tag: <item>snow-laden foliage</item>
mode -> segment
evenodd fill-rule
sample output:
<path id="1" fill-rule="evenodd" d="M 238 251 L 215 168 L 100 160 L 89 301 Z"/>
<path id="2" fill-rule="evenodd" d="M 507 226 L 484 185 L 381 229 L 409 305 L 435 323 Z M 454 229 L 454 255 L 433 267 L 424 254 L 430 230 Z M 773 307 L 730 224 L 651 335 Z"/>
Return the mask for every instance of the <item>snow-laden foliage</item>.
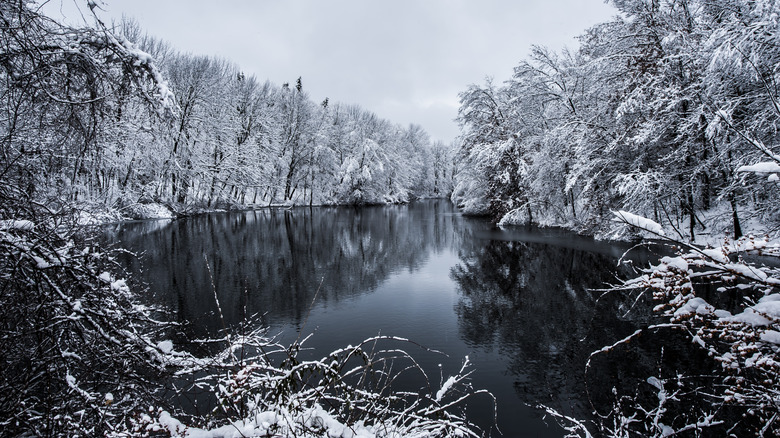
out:
<path id="1" fill-rule="evenodd" d="M 226 349 L 209 361 L 191 358 L 180 361 L 179 378 L 187 374 L 193 383 L 191 389 L 213 395 L 214 410 L 206 415 L 174 415 L 160 408 L 153 408 L 139 414 L 133 419 L 132 434 L 136 436 L 154 436 L 160 433 L 176 437 L 271 436 L 330 437 L 418 436 L 422 437 L 479 436 L 479 432 L 457 410 L 462 408 L 465 401 L 480 393 L 491 396 L 484 391 L 473 391 L 468 383 L 469 361 L 465 359 L 458 373 L 437 383 L 430 380 L 426 373 L 402 347 L 420 348 L 406 339 L 381 336 L 367 339 L 357 346 L 347 346 L 316 360 L 304 360 L 300 358 L 304 343 L 283 347 L 266 338 L 263 331 L 255 329 L 240 335 L 225 338 Z M 409 391 L 397 391 L 395 382 L 403 375 L 404 379 L 418 381 L 422 387 Z"/>
<path id="2" fill-rule="evenodd" d="M 108 254 L 75 232 L 75 217 L 18 202 L 24 195 L 7 186 L 0 189 L 0 217 L 17 219 L 3 219 L 0 225 L 0 302 L 0 360 L 3 370 L 0 382 L 0 422 L 4 435 L 66 436 L 103 435 L 122 425 L 135 409 L 144 407 L 155 399 L 149 391 L 149 379 L 161 378 L 165 371 L 164 353 L 153 340 L 155 333 L 170 325 L 151 319 L 151 310 L 137 303 L 126 282 L 113 274 L 117 269 Z"/>
<path id="3" fill-rule="evenodd" d="M 649 219 L 624 211 L 614 212 L 616 221 L 623 222 L 629 225 L 649 232 L 657 236 L 662 236 L 665 234 L 662 227 L 657 223 Z"/>
<path id="4" fill-rule="evenodd" d="M 718 248 L 701 248 L 688 246 L 675 257 L 665 257 L 643 275 L 626 283 L 624 288 L 651 292 L 656 310 L 671 323 L 687 331 L 694 348 L 703 348 L 719 366 L 712 371 L 715 383 L 708 390 L 710 421 L 716 419 L 722 422 L 728 419 L 719 417 L 718 412 L 736 409 L 746 414 L 734 428 L 752 434 L 775 435 L 780 432 L 780 425 L 777 421 L 779 393 L 777 388 L 780 371 L 778 335 L 780 328 L 780 270 L 749 259 L 754 258 L 780 258 L 780 243 L 769 243 L 768 239 L 749 236 L 733 241 L 727 241 Z M 704 285 L 715 288 L 714 303 L 709 303 L 701 294 Z"/>
<path id="5" fill-rule="evenodd" d="M 454 201 L 463 206 L 481 206 L 470 211 L 488 214 L 506 224 L 526 222 L 567 227 L 610 238 L 612 211 L 630 211 L 652 219 L 668 232 L 693 242 L 703 234 L 741 236 L 743 224 L 754 225 L 757 219 L 769 228 L 778 225 L 777 182 L 780 107 L 778 91 L 780 51 L 778 47 L 780 6 L 774 1 L 731 0 L 719 2 L 692 0 L 654 1 L 612 1 L 619 12 L 612 20 L 596 25 L 581 36 L 579 50 L 556 53 L 534 46 L 529 57 L 518 64 L 511 79 L 501 84 L 473 85 L 460 94 L 461 105 L 459 115 L 462 135 Z"/>
<path id="6" fill-rule="evenodd" d="M 124 176 L 121 194 L 124 203 L 158 201 L 169 204 L 181 214 L 200 207 L 216 208 L 279 204 L 353 204 L 403 202 L 422 196 L 446 196 L 450 191 L 441 192 L 443 182 L 422 177 L 427 171 L 451 176 L 452 161 L 448 155 L 437 154 L 426 133 L 414 124 L 404 129 L 361 108 L 325 101 L 315 105 L 304 90 L 303 80 L 299 77 L 294 86 L 286 83 L 279 87 L 244 74 L 235 65 L 220 59 L 165 52 L 158 54 L 180 109 L 177 117 L 163 124 L 131 126 L 131 130 L 141 132 L 143 150 L 151 152 L 147 157 L 133 149 L 124 153 L 129 160 L 119 164 L 119 174 Z M 156 41 L 151 38 L 135 37 L 143 44 L 155 48 Z M 133 34 L 133 24 L 126 22 L 124 32 Z"/>
<path id="7" fill-rule="evenodd" d="M 151 310 L 137 303 L 124 280 L 115 276 L 117 270 L 109 254 L 77 231 L 81 217 L 68 203 L 87 186 L 81 185 L 86 175 L 95 186 L 103 183 L 100 166 L 94 165 L 106 158 L 102 148 L 105 118 L 112 110 L 109 94 L 135 93 L 138 104 L 156 117 L 168 117 L 175 109 L 173 99 L 158 67 L 146 53 L 101 27 L 78 30 L 62 26 L 38 14 L 27 2 L 2 2 L 0 6 L 0 124 L 3 134 L 0 143 L 0 360 L 3 370 L 0 380 L 0 427 L 7 436 L 100 436 L 125 421 L 132 410 L 154 399 L 146 384 L 166 371 L 153 339 L 156 332 L 170 326 L 152 319 Z"/>
<path id="8" fill-rule="evenodd" d="M 641 275 L 626 281 L 613 291 L 636 294 L 636 300 L 648 294 L 655 304 L 654 310 L 663 321 L 639 330 L 623 339 L 592 353 L 585 372 L 593 366 L 591 361 L 600 355 L 622 349 L 646 332 L 680 332 L 691 349 L 705 354 L 708 358 L 695 373 L 687 370 L 675 372 L 659 366 L 658 375 L 651 375 L 635 389 L 614 388 L 615 404 L 610 412 L 598 415 L 596 423 L 566 417 L 552 409 L 546 408 L 574 436 L 591 436 L 591 429 L 604 436 L 776 436 L 780 431 L 780 412 L 778 382 L 780 375 L 780 272 L 776 264 L 780 254 L 780 242 L 772 242 L 767 238 L 748 236 L 735 240 L 727 240 L 717 247 L 697 247 L 663 236 L 664 241 L 678 250 L 676 255 L 663 257 Z M 656 225 L 646 218 L 621 212 L 620 216 L 625 224 L 655 234 Z"/>
<path id="9" fill-rule="evenodd" d="M 179 53 L 164 43 L 144 34 L 137 23 L 125 19 L 110 30 L 95 15 L 93 27 L 69 28 L 43 16 L 28 2 L 5 2 L 1 8 L 0 48 L 4 61 L 0 67 L 0 110 L 5 131 L 0 151 L 13 176 L 37 199 L 49 203 L 76 200 L 96 210 L 119 210 L 127 217 L 144 216 L 139 204 L 161 204 L 178 215 L 205 209 L 276 204 L 334 204 L 403 202 L 419 197 L 450 195 L 453 162 L 450 153 L 440 154 L 420 126 L 401 127 L 358 107 L 329 102 L 314 103 L 305 91 L 303 80 L 278 86 L 243 73 L 234 63 L 213 57 Z M 364 153 L 370 141 L 374 152 L 370 157 Z M 83 9 L 98 10 L 91 1 Z"/>
<path id="10" fill-rule="evenodd" d="M 774 436 L 778 434 L 778 340 L 780 272 L 777 267 L 778 191 L 780 152 L 778 89 L 780 52 L 780 5 L 777 1 L 613 0 L 619 15 L 586 31 L 577 52 L 552 53 L 540 47 L 516 67 L 514 77 L 502 85 L 473 86 L 461 94 L 460 122 L 464 133 L 459 163 L 480 162 L 456 177 L 456 187 L 469 187 L 469 192 L 456 191 L 458 203 L 480 203 L 503 224 L 530 222 L 565 226 L 606 237 L 648 237 L 668 243 L 674 256 L 665 256 L 641 275 L 616 288 L 635 300 L 654 299 L 656 316 L 662 320 L 592 354 L 593 361 L 639 342 L 643 334 L 673 332 L 691 342 L 687 354 L 705 356 L 697 372 L 662 367 L 633 389 L 616 385 L 614 410 L 598 413 L 596 424 L 550 412 L 574 436 L 590 436 L 589 427 L 605 436 Z M 692 245 L 703 241 L 715 246 Z"/>

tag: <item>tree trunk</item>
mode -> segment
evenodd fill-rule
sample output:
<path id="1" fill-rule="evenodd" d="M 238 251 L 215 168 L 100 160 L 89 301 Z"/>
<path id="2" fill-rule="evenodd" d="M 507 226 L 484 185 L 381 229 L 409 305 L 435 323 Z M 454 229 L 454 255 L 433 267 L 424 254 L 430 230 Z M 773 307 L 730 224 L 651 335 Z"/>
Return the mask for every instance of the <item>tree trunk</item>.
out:
<path id="1" fill-rule="evenodd" d="M 691 241 L 695 241 L 695 233 L 694 229 L 696 224 L 696 218 L 694 209 L 694 205 L 693 194 L 689 191 L 687 198 L 689 212 L 690 216 L 689 227 L 690 233 L 690 237 Z"/>
<path id="2" fill-rule="evenodd" d="M 743 236 L 738 215 L 737 208 L 737 204 L 733 193 L 729 195 L 729 199 L 732 209 L 732 213 L 734 232 L 734 240 L 738 239 Z"/>

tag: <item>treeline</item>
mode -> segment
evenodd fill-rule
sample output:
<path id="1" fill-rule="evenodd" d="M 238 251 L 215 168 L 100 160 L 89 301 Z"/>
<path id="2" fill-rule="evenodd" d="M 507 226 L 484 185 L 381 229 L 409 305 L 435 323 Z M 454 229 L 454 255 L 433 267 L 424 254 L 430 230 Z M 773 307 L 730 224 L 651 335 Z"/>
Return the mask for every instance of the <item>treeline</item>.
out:
<path id="1" fill-rule="evenodd" d="M 127 74 L 129 66 L 117 68 L 114 54 L 96 51 L 87 29 L 71 29 L 36 13 L 35 24 L 28 29 L 7 28 L 40 47 L 55 46 L 63 50 L 63 60 L 54 60 L 55 53 L 16 50 L 13 38 L 6 38 L 0 90 L 4 133 L 2 148 L 5 171 L 14 174 L 15 183 L 46 203 L 90 205 L 96 210 L 117 209 L 131 212 L 137 204 L 162 203 L 181 213 L 196 209 L 277 204 L 354 204 L 404 202 L 418 197 L 447 196 L 452 188 L 452 147 L 433 141 L 419 125 L 400 127 L 360 107 L 329 102 L 314 103 L 305 92 L 303 79 L 278 86 L 242 72 L 235 64 L 218 58 L 180 53 L 166 43 L 144 34 L 138 24 L 127 19 L 112 27 L 115 40 L 138 57 L 138 63 L 154 63 L 161 88 L 150 94 L 138 93 Z M 150 112 L 149 100 L 156 97 L 167 100 L 165 108 Z M 22 55 L 40 58 L 22 60 Z"/>
<path id="2" fill-rule="evenodd" d="M 506 223 L 531 222 L 563 226 L 601 235 L 611 227 L 612 211 L 625 210 L 656 220 L 682 238 L 693 239 L 700 232 L 739 235 L 747 219 L 770 225 L 777 224 L 778 122 L 780 118 L 780 50 L 779 3 L 769 0 L 728 0 L 713 2 L 698 0 L 611 0 L 620 13 L 610 21 L 592 27 L 581 37 L 579 50 L 556 52 L 534 46 L 531 55 L 517 66 L 511 79 L 501 84 L 473 85 L 460 94 L 459 122 L 463 130 L 454 200 L 468 212 L 486 214 Z"/>

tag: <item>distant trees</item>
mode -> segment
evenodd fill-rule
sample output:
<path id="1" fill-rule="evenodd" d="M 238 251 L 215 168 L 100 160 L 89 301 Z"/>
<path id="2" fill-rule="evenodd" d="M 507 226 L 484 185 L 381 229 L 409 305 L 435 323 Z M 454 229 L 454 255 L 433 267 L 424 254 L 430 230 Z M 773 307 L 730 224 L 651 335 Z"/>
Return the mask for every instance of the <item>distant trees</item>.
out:
<path id="1" fill-rule="evenodd" d="M 164 43 L 144 34 L 136 22 L 122 20 L 113 35 L 98 29 L 67 29 L 39 14 L 32 20 L 28 9 L 15 3 L 3 7 L 4 30 L 2 107 L 5 131 L 1 147 L 7 176 L 13 175 L 33 197 L 73 201 L 98 210 L 125 209 L 129 215 L 138 203 L 159 202 L 181 213 L 194 209 L 264 204 L 333 204 L 403 202 L 421 196 L 447 196 L 442 184 L 422 180 L 423 166 L 432 147 L 429 137 L 418 125 L 404 129 L 358 107 L 329 102 L 313 103 L 305 91 L 303 78 L 280 87 L 248 75 L 226 59 L 178 53 Z M 149 102 L 165 100 L 164 110 L 149 112 Z"/>
<path id="2" fill-rule="evenodd" d="M 419 197 L 449 195 L 446 183 L 422 179 L 423 165 L 432 148 L 429 137 L 418 125 L 403 129 L 359 107 L 325 101 L 319 104 L 312 102 L 305 90 L 303 78 L 280 87 L 245 74 L 229 61 L 208 57 L 177 53 L 153 38 L 143 35 L 136 23 L 124 21 L 118 29 L 147 51 L 161 51 L 161 68 L 177 100 L 176 116 L 159 123 L 138 117 L 137 112 L 128 107 L 117 115 L 122 127 L 117 134 L 133 140 L 123 145 L 128 167 L 112 174 L 120 175 L 112 201 L 127 206 L 139 202 L 161 202 L 183 213 L 189 209 L 272 204 L 338 204 L 403 202 Z"/>
<path id="3" fill-rule="evenodd" d="M 438 141 L 434 142 L 427 155 L 423 157 L 422 172 L 419 176 L 418 185 L 422 187 L 419 191 L 425 192 L 427 190 L 437 197 L 441 196 L 445 196 L 453 192 L 453 182 L 455 170 L 454 164 L 455 162 L 455 148 L 442 142 Z"/>
<path id="4" fill-rule="evenodd" d="M 532 221 L 567 226 L 597 234 L 608 232 L 611 210 L 630 210 L 650 217 L 689 239 L 720 224 L 729 224 L 730 233 L 741 234 L 740 220 L 752 215 L 776 223 L 774 204 L 761 203 L 775 187 L 734 171 L 741 165 L 772 158 L 777 140 L 777 43 L 777 5 L 772 2 L 729 1 L 715 4 L 690 0 L 661 1 L 613 1 L 620 15 L 585 32 L 578 52 L 553 53 L 543 48 L 534 48 L 530 57 L 516 67 L 514 76 L 499 87 L 490 81 L 483 86 L 474 85 L 462 93 L 459 120 L 463 130 L 459 168 L 453 200 L 473 212 L 490 214 L 508 222 Z"/>

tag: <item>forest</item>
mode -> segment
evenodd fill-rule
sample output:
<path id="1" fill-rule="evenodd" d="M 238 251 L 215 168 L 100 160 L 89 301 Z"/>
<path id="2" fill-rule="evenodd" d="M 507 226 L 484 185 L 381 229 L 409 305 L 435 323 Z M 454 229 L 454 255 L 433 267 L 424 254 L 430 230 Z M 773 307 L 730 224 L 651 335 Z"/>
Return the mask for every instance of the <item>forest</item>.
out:
<path id="1" fill-rule="evenodd" d="M 111 25 L 110 48 L 93 40 L 107 38 L 94 29 L 68 29 L 40 15 L 30 27 L 24 25 L 25 17 L 13 17 L 24 26 L 20 30 L 10 23 L 5 26 L 7 89 L 5 107 L 9 121 L 3 146 L 4 163 L 14 164 L 8 178 L 38 200 L 74 203 L 87 212 L 129 218 L 160 215 L 160 205 L 169 210 L 162 215 L 186 215 L 197 211 L 275 205 L 367 204 L 405 202 L 419 197 L 444 196 L 451 190 L 452 168 L 449 145 L 434 143 L 419 125 L 403 127 L 382 119 L 362 107 L 329 101 L 314 103 L 305 92 L 303 77 L 278 86 L 246 74 L 228 60 L 180 53 L 163 41 L 145 34 L 137 23 L 127 19 Z M 133 83 L 133 69 L 155 68 L 149 73 L 159 88 L 145 92 Z M 49 50 L 34 53 L 39 46 Z M 133 56 L 132 62 L 120 56 Z"/>
<path id="2" fill-rule="evenodd" d="M 460 94 L 459 122 L 463 133 L 458 153 L 459 169 L 453 200 L 468 212 L 487 214 L 507 224 L 528 222 L 567 227 L 589 234 L 612 238 L 612 211 L 628 211 L 654 220 L 679 239 L 694 241 L 699 237 L 741 236 L 744 229 L 777 229 L 777 146 L 780 114 L 778 72 L 780 49 L 778 42 L 778 7 L 775 1 L 610 1 L 620 13 L 613 20 L 593 26 L 580 37 L 580 48 L 557 53 L 543 47 L 534 47 L 530 56 L 515 67 L 511 79 L 499 84 L 490 79 L 481 85 L 472 85 Z"/>
<path id="3" fill-rule="evenodd" d="M 0 252 L 0 426 L 4 436 L 66 436 L 253 435 L 326 436 L 334 432 L 373 435 L 379 433 L 477 436 L 458 410 L 467 364 L 442 387 L 420 395 L 393 391 L 391 383 L 401 371 L 425 373 L 401 348 L 411 341 L 380 335 L 330 353 L 315 361 L 297 359 L 305 338 L 285 347 L 275 343 L 250 319 L 215 339 L 193 340 L 187 347 L 171 343 L 182 327 L 164 308 L 143 303 L 136 290 L 131 290 L 113 249 L 102 246 L 90 225 L 129 218 L 186 216 L 200 211 L 278 205 L 398 203 L 425 196 L 444 196 L 451 190 L 452 164 L 448 146 L 432 143 L 420 126 L 399 127 L 355 105 L 310 101 L 300 79 L 280 87 L 245 74 L 227 60 L 178 53 L 161 41 L 143 35 L 138 25 L 129 21 L 108 25 L 99 19 L 96 2 L 82 3 L 94 23 L 76 29 L 45 16 L 34 2 L 15 0 L 0 2 Z M 207 412 L 180 413 L 169 392 L 208 393 L 214 407 Z"/>
<path id="4" fill-rule="evenodd" d="M 557 52 L 538 46 L 516 66 L 510 80 L 465 86 L 457 119 L 463 135 L 452 145 L 434 142 L 419 125 L 399 126 L 355 105 L 309 99 L 303 77 L 279 86 L 245 73 L 228 60 L 182 53 L 146 33 L 133 20 L 105 24 L 92 0 L 84 2 L 95 23 L 74 28 L 50 19 L 27 0 L 0 1 L 0 366 L 0 427 L 11 436 L 193 436 L 249 435 L 342 436 L 479 436 L 460 408 L 464 400 L 483 393 L 468 386 L 469 361 L 426 395 L 391 391 L 398 368 L 426 374 L 403 349 L 410 341 L 383 335 L 333 352 L 317 361 L 299 361 L 300 344 L 276 346 L 249 322 L 217 339 L 200 340 L 202 351 L 178 351 L 169 340 L 181 327 L 165 318 L 165 310 L 139 303 L 109 249 L 101 247 L 85 225 L 131 218 L 184 216 L 205 211 L 273 206 L 403 203 L 419 198 L 449 196 L 465 214 L 488 215 L 501 227 L 527 223 L 568 228 L 601 238 L 651 238 L 670 246 L 670 254 L 603 292 L 625 294 L 627 301 L 652 301 L 659 321 L 592 354 L 587 364 L 626 346 L 646 332 L 675 331 L 706 357 L 704 374 L 662 368 L 633 389 L 615 388 L 615 408 L 594 421 L 574 418 L 540 405 L 573 436 L 729 436 L 772 436 L 780 433 L 778 378 L 780 371 L 780 272 L 777 261 L 780 93 L 780 4 L 773 0 L 609 0 L 619 14 L 581 35 L 578 48 Z M 184 385 L 215 395 L 213 412 L 173 418 L 165 394 L 165 384 Z"/>

